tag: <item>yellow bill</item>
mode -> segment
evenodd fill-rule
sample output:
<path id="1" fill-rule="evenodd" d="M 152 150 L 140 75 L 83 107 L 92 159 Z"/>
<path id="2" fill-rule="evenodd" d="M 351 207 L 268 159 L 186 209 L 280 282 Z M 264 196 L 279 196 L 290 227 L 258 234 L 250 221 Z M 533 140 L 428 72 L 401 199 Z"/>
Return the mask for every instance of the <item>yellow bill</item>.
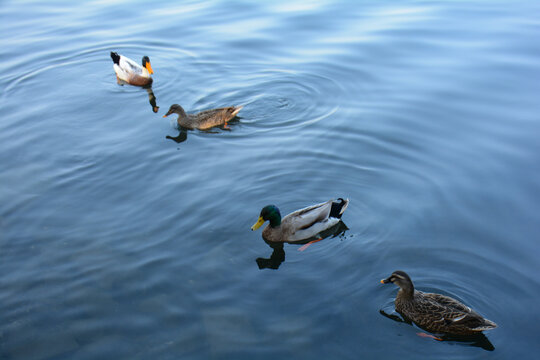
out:
<path id="1" fill-rule="evenodd" d="M 266 221 L 260 216 L 258 219 L 258 220 L 251 228 L 252 231 L 255 230 L 259 229 L 264 223 Z"/>

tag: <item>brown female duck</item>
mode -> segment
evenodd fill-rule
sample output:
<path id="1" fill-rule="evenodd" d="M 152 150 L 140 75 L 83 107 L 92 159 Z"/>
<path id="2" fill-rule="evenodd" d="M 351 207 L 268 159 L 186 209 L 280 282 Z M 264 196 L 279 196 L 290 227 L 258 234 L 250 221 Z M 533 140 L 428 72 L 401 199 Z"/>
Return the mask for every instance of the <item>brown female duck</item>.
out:
<path id="1" fill-rule="evenodd" d="M 489 330 L 498 326 L 495 323 L 484 318 L 470 308 L 458 301 L 454 299 L 444 295 L 432 293 L 425 293 L 415 290 L 412 282 L 409 276 L 403 271 L 394 271 L 391 276 L 380 281 L 384 284 L 393 283 L 400 287 L 395 300 L 395 305 L 396 311 L 422 328 L 432 333 L 456 335 L 470 335 L 477 334 L 485 330 Z"/>
<path id="2" fill-rule="evenodd" d="M 178 114 L 179 116 L 177 120 L 179 126 L 189 129 L 195 129 L 205 130 L 213 127 L 222 125 L 227 126 L 227 121 L 232 120 L 243 107 L 244 106 L 236 106 L 207 110 L 194 114 L 186 114 L 183 108 L 177 104 L 173 104 L 168 111 L 163 117 L 166 117 L 174 113 Z"/>

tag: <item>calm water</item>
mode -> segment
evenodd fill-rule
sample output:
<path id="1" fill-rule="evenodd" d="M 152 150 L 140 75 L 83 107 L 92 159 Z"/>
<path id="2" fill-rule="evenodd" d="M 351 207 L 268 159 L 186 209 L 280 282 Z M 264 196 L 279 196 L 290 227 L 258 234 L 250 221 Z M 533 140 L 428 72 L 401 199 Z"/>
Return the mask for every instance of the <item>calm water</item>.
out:
<path id="1" fill-rule="evenodd" d="M 0 359 L 417 359 L 530 358 L 539 353 L 540 231 L 540 4 L 535 1 L 499 1 L 225 2 L 138 2 L 97 0 L 75 5 L 69 1 L 3 1 L 0 7 L 2 55 L 0 126 Z M 420 290 L 441 292 L 458 298 L 500 325 L 482 343 L 438 341 L 417 336 L 418 328 L 383 317 L 378 310 L 392 312 L 396 287 L 378 284 L 395 269 L 407 270 Z M 259 269 L 257 258 L 269 259 L 273 251 L 251 227 L 264 204 L 275 203 L 283 213 L 340 195 L 352 201 L 343 218 L 348 230 L 298 252 L 299 246 L 286 244 L 273 269 Z M 173 119 L 161 117 L 172 103 L 181 103 L 188 111 L 242 104 L 241 117 L 226 130 L 179 132 Z M 117 85 L 108 52 L 116 51 L 137 60 L 148 54 L 155 72 L 153 89 L 160 111 L 154 115 L 145 89 Z"/>

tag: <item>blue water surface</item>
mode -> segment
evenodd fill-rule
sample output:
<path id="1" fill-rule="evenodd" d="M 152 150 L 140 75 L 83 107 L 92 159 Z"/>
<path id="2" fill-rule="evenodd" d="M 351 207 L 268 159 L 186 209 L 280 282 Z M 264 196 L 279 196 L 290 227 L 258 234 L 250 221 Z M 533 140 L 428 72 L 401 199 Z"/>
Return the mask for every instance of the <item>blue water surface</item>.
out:
<path id="1" fill-rule="evenodd" d="M 0 132 L 0 359 L 488 359 L 533 358 L 539 352 L 540 224 L 540 3 L 536 1 L 224 1 L 10 1 L 0 3 L 2 54 Z M 379 310 L 392 314 L 396 287 L 378 283 L 396 269 L 408 271 L 419 290 L 439 292 L 457 298 L 498 324 L 482 341 L 438 341 L 416 335 L 421 329 L 383 317 Z M 286 243 L 273 268 L 259 268 L 257 258 L 270 259 L 274 250 L 250 229 L 264 204 L 276 204 L 283 213 L 336 197 L 348 197 L 351 202 L 342 219 L 348 230 L 298 251 L 300 246 Z M 239 118 L 224 129 L 185 132 L 177 128 L 174 117 L 161 118 L 173 102 L 191 112 L 231 105 L 244 105 Z M 147 89 L 117 85 L 109 54 L 112 50 L 138 61 L 147 54 L 155 71 L 153 89 L 160 110 L 153 114 Z"/>

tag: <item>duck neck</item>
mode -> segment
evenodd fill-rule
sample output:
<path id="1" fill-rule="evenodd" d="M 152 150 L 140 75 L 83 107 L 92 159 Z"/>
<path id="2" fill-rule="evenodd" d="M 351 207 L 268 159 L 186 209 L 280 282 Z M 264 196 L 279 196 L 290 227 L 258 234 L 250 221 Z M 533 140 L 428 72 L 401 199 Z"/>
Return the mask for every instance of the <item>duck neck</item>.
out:
<path id="1" fill-rule="evenodd" d="M 183 108 L 180 107 L 180 108 L 175 111 L 179 116 L 178 120 L 179 119 L 183 119 L 187 118 L 187 116 Z"/>
<path id="2" fill-rule="evenodd" d="M 275 228 L 280 226 L 281 224 L 281 217 L 277 214 L 272 214 L 272 215 L 269 219 L 269 221 L 270 227 Z"/>
<path id="3" fill-rule="evenodd" d="M 414 291 L 414 286 L 411 284 L 406 284 L 402 287 L 400 287 L 400 289 L 398 292 L 398 297 L 409 300 L 413 299 Z"/>

